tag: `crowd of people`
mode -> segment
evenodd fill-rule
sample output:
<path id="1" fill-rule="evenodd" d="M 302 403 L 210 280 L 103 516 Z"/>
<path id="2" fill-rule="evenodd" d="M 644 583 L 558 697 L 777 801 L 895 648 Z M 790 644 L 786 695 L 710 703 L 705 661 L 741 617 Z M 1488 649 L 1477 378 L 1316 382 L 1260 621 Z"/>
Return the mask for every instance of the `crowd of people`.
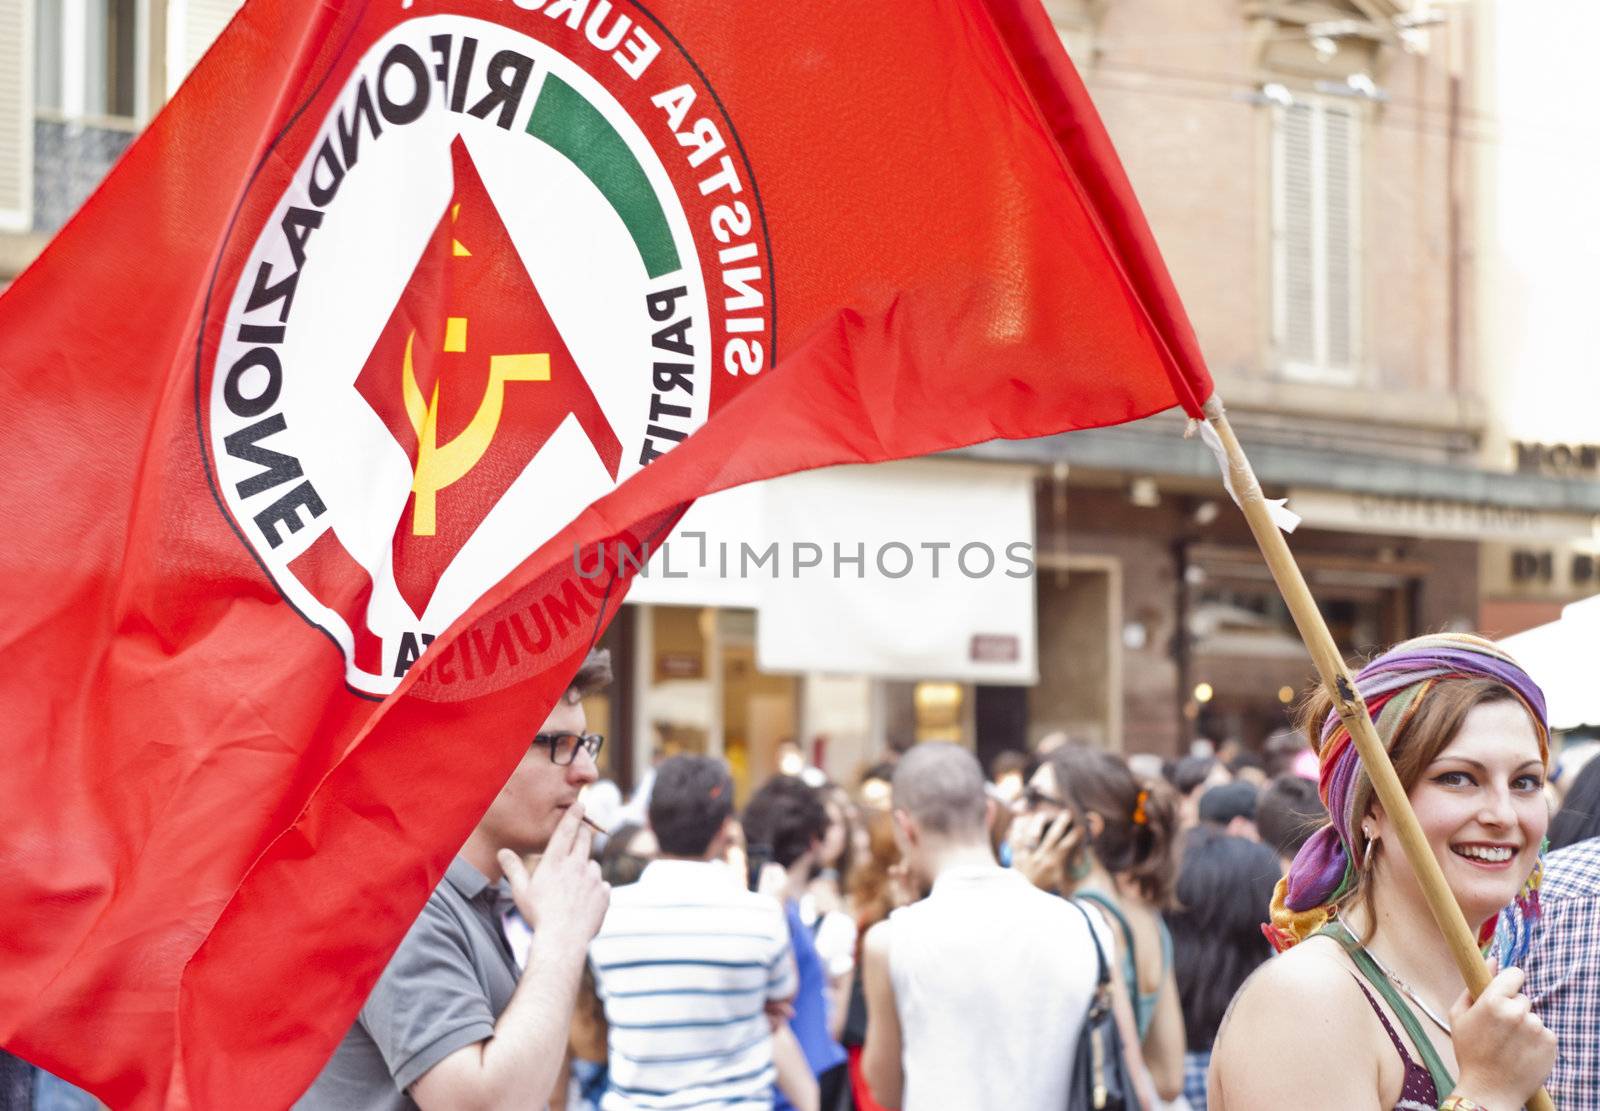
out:
<path id="1" fill-rule="evenodd" d="M 773 777 L 738 805 L 730 770 L 720 758 L 678 754 L 659 763 L 630 820 L 596 836 L 579 819 L 600 739 L 584 732 L 580 696 L 608 678 L 603 658 L 586 666 L 401 946 L 350 1034 L 303 1101 L 304 1108 L 471 1107 L 511 1103 L 606 1111 L 706 1106 L 821 1109 L 1370 1107 L 1507 1111 L 1547 1086 L 1561 1107 L 1600 1107 L 1600 759 L 1581 763 L 1598 745 L 1572 745 L 1554 761 L 1539 688 L 1495 646 L 1470 635 L 1440 635 L 1407 642 L 1374 659 L 1355 679 L 1448 884 L 1497 970 L 1487 990 L 1471 999 L 1345 726 L 1325 694 L 1307 698 L 1304 734 L 1275 737 L 1263 751 L 1161 760 L 1121 756 L 1058 736 L 993 761 L 987 777 L 970 750 L 945 743 L 916 744 L 847 787 L 809 775 Z"/>

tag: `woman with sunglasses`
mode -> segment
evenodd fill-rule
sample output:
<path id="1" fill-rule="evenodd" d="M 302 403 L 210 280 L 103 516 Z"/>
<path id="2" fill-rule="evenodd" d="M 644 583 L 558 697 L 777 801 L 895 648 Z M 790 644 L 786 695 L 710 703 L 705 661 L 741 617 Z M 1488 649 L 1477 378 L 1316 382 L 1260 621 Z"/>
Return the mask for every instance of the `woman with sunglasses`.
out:
<path id="1" fill-rule="evenodd" d="M 1354 745 L 1325 692 L 1309 699 L 1304 720 L 1320 762 L 1319 791 L 1331 821 L 1303 846 L 1273 899 L 1269 939 L 1282 952 L 1245 983 L 1218 1035 L 1208 1082 L 1212 1111 L 1282 1106 L 1510 1111 L 1521 1106 L 1549 1075 L 1556 1041 L 1531 1012 L 1517 965 L 1527 935 L 1512 936 L 1495 956 L 1502 970 L 1475 1002 L 1468 999 L 1464 983 Z M 1524 913 L 1536 917 L 1538 868 L 1549 815 L 1542 792 L 1549 758 L 1543 696 L 1525 672 L 1494 644 L 1467 634 L 1438 634 L 1399 644 L 1363 668 L 1355 680 L 1450 890 L 1481 941 L 1492 939 L 1500 910 L 1517 900 Z"/>
<path id="2" fill-rule="evenodd" d="M 1111 921 L 1117 962 L 1127 986 L 1144 1060 L 1160 1099 L 1171 1101 L 1182 1095 L 1186 1042 L 1172 956 L 1172 941 L 1161 913 L 1174 905 L 1176 836 L 1179 822 L 1177 799 L 1165 785 L 1140 782 L 1119 757 L 1085 745 L 1069 744 L 1053 750 L 1033 775 L 1020 801 L 1027 812 L 1012 848 L 1013 864 L 1040 887 L 1092 903 Z"/>

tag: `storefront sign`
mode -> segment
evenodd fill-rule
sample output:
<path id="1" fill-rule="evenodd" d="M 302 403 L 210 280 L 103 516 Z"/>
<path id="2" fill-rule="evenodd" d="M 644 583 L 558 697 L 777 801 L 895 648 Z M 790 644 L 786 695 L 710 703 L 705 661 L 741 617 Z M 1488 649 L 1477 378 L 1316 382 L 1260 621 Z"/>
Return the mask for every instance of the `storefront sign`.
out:
<path id="1" fill-rule="evenodd" d="M 1480 589 L 1484 597 L 1538 601 L 1568 601 L 1600 592 L 1600 547 L 1593 545 L 1551 545 L 1494 543 L 1481 548 Z"/>
<path id="2" fill-rule="evenodd" d="M 1551 444 L 1519 441 L 1514 443 L 1517 472 L 1558 477 L 1595 477 L 1600 474 L 1600 444 Z"/>
<path id="3" fill-rule="evenodd" d="M 1491 541 L 1587 540 L 1595 536 L 1595 518 L 1591 515 L 1430 498 L 1344 493 L 1311 489 L 1293 489 L 1289 496 L 1289 507 L 1302 516 L 1306 527 L 1398 535 Z"/>
<path id="4" fill-rule="evenodd" d="M 973 662 L 982 663 L 1015 663 L 1020 659 L 1021 653 L 1020 639 L 1016 635 L 974 634 L 971 639 L 970 657 Z"/>
<path id="5" fill-rule="evenodd" d="M 655 657 L 655 677 L 657 681 L 672 679 L 699 679 L 704 677 L 704 659 L 699 653 L 679 652 L 660 652 Z"/>

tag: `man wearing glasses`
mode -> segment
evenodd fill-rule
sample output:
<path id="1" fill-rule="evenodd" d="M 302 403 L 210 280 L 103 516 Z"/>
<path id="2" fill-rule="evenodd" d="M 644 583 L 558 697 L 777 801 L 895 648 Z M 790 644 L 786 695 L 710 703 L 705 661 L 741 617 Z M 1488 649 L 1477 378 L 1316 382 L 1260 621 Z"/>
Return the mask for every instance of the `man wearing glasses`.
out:
<path id="1" fill-rule="evenodd" d="M 590 655 L 438 885 L 392 958 L 344 1040 L 297 1107 L 311 1111 L 378 1111 L 486 1106 L 545 1106 L 560 1072 L 574 1000 L 588 945 L 605 915 L 610 893 L 589 855 L 591 834 L 583 823 L 579 792 L 596 778 L 601 736 L 589 733 L 581 699 L 611 682 L 609 654 L 600 650 Z M 521 978 L 501 926 L 502 914 L 514 906 L 535 929 L 526 975 Z M 543 854 L 531 876 L 520 860 L 529 853 Z"/>

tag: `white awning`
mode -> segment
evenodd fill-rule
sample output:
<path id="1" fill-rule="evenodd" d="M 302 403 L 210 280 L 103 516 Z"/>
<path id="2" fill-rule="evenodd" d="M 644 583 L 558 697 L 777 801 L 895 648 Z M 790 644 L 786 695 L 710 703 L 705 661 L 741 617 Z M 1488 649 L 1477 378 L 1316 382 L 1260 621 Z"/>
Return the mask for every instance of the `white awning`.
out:
<path id="1" fill-rule="evenodd" d="M 915 679 L 938 678 L 972 682 L 1026 684 L 1037 682 L 1032 469 L 934 460 L 918 460 L 886 465 L 837 468 L 792 476 L 772 484 L 766 505 L 770 534 L 791 562 L 775 580 L 765 581 L 758 622 L 758 662 L 767 671 L 820 671 Z M 821 561 L 814 571 L 795 567 L 811 558 Z"/>
<path id="2" fill-rule="evenodd" d="M 1570 729 L 1585 725 L 1600 725 L 1600 687 L 1594 677 L 1594 658 L 1600 647 L 1600 595 L 1564 607 L 1560 620 L 1503 639 L 1499 642 L 1542 688 L 1546 697 L 1549 722 L 1554 729 Z"/>
<path id="3" fill-rule="evenodd" d="M 630 603 L 756 608 L 758 662 L 763 671 L 856 674 L 874 677 L 1021 684 L 1037 682 L 1032 467 L 947 460 L 916 460 L 809 472 L 709 496 L 696 504 L 629 593 Z"/>
<path id="4" fill-rule="evenodd" d="M 765 531 L 764 508 L 769 482 L 732 488 L 697 500 L 664 543 L 651 545 L 652 556 L 643 573 L 636 576 L 626 601 L 640 604 L 702 606 L 759 609 L 762 588 L 758 579 L 737 574 L 740 541 L 757 541 Z M 732 574 L 720 573 L 719 568 L 727 565 L 728 546 L 732 546 Z M 608 563 L 615 557 L 608 552 Z"/>

